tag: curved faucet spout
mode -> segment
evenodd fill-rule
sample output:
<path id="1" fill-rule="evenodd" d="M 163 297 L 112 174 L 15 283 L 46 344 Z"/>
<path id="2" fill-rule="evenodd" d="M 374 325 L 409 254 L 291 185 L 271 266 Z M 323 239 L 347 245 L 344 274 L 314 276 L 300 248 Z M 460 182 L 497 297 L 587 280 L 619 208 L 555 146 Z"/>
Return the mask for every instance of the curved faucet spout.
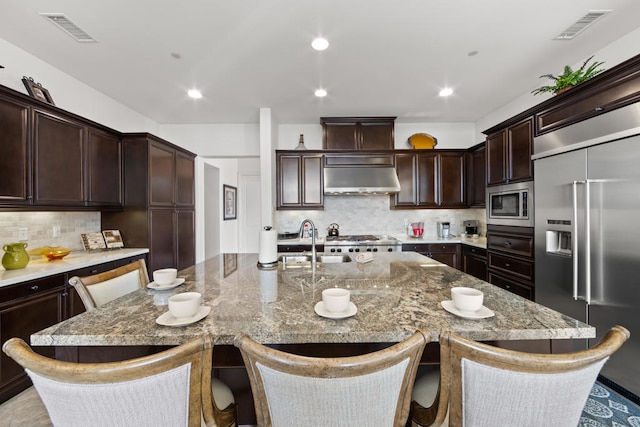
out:
<path id="1" fill-rule="evenodd" d="M 316 236 L 317 232 L 315 224 L 309 219 L 304 219 L 301 224 L 300 229 L 299 236 L 302 237 L 305 224 L 309 224 L 311 229 L 312 247 L 312 261 L 311 259 L 312 268 L 315 269 L 317 261 L 316 240 Z"/>

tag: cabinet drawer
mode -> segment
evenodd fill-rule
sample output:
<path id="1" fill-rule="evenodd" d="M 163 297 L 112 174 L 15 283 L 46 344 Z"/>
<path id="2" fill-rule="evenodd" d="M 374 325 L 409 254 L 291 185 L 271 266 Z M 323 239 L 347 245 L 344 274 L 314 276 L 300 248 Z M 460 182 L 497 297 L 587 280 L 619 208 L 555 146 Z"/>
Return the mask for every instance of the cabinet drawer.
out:
<path id="1" fill-rule="evenodd" d="M 463 243 L 462 247 L 463 255 L 468 256 L 477 257 L 486 259 L 486 255 L 487 253 L 486 249 L 481 248 L 472 246 L 464 245 Z"/>
<path id="2" fill-rule="evenodd" d="M 44 278 L 32 280 L 25 282 L 0 288 L 0 305 L 15 300 L 31 296 L 51 290 L 65 285 L 65 278 L 64 274 L 57 274 L 59 275 L 49 276 Z"/>
<path id="3" fill-rule="evenodd" d="M 526 280 L 533 281 L 534 267 L 533 262 L 522 260 L 489 252 L 488 257 L 488 269 L 495 269 L 503 271 L 511 275 L 517 276 Z"/>
<path id="4" fill-rule="evenodd" d="M 535 296 L 534 293 L 534 287 L 523 283 L 520 283 L 509 278 L 500 275 L 493 272 L 489 271 L 488 276 L 488 282 L 513 293 L 533 301 Z"/>
<path id="5" fill-rule="evenodd" d="M 304 252 L 308 252 L 312 251 L 312 244 L 298 244 L 284 245 L 278 244 L 278 252 L 287 253 Z M 316 245 L 316 252 L 324 252 L 324 245 Z"/>
<path id="6" fill-rule="evenodd" d="M 504 235 L 496 233 L 490 233 L 487 237 L 487 249 L 500 251 L 531 258 L 533 257 L 533 236 Z"/>
<path id="7" fill-rule="evenodd" d="M 122 266 L 127 265 L 140 259 L 145 259 L 145 263 L 146 261 L 146 256 L 144 255 L 136 255 L 138 256 L 134 256 L 126 258 L 113 261 L 113 265 L 115 269 L 116 268 Z"/>
<path id="8" fill-rule="evenodd" d="M 70 278 L 76 276 L 82 277 L 89 276 L 107 271 L 115 268 L 114 262 L 109 262 L 105 263 L 99 264 L 92 266 L 83 268 L 70 271 L 67 273 L 67 277 Z"/>

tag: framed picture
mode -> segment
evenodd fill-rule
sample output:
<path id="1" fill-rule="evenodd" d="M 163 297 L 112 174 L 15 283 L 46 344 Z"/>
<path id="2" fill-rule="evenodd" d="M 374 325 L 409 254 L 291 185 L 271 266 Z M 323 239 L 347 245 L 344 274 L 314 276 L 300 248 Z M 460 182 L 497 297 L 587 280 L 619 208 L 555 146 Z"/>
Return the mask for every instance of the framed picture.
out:
<path id="1" fill-rule="evenodd" d="M 237 188 L 232 186 L 226 185 L 223 184 L 223 199 L 224 213 L 223 220 L 233 220 L 237 219 Z"/>
<path id="2" fill-rule="evenodd" d="M 224 277 L 226 277 L 237 270 L 237 254 L 230 254 L 227 253 L 223 254 L 223 273 Z"/>
<path id="3" fill-rule="evenodd" d="M 106 245 L 103 234 L 99 232 L 94 233 L 89 233 L 81 234 L 82 241 L 83 243 L 84 249 L 88 251 L 93 250 L 99 250 L 106 249 Z"/>
<path id="4" fill-rule="evenodd" d="M 125 247 L 119 230 L 103 230 L 102 232 L 107 248 L 118 248 Z"/>
<path id="5" fill-rule="evenodd" d="M 29 95 L 34 98 L 52 105 L 55 105 L 51 96 L 48 90 L 44 88 L 41 84 L 34 81 L 33 78 L 24 76 L 22 80 L 26 88 Z"/>

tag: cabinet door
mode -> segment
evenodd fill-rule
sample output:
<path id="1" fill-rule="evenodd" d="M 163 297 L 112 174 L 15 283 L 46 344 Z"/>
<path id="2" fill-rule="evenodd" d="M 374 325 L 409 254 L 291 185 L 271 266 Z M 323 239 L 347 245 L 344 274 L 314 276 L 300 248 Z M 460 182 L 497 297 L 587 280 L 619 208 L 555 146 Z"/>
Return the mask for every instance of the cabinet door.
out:
<path id="1" fill-rule="evenodd" d="M 505 183 L 507 180 L 507 173 L 506 169 L 507 165 L 507 160 L 506 156 L 507 152 L 507 136 L 506 131 L 502 131 L 495 134 L 488 136 L 486 142 L 486 152 L 487 164 L 486 168 L 487 176 L 487 184 L 492 185 Z"/>
<path id="2" fill-rule="evenodd" d="M 148 271 L 151 272 L 157 269 L 166 268 L 176 268 L 175 251 L 176 253 L 175 240 L 174 209 L 155 208 L 149 210 L 149 266 Z"/>
<path id="3" fill-rule="evenodd" d="M 83 206 L 85 199 L 85 161 L 84 126 L 79 123 L 70 121 L 36 110 L 34 114 L 34 204 L 38 205 L 75 206 Z"/>
<path id="4" fill-rule="evenodd" d="M 108 133 L 101 130 L 89 127 L 87 139 L 88 151 L 88 204 L 94 206 L 122 206 L 122 147 L 120 137 L 116 134 Z"/>
<path id="5" fill-rule="evenodd" d="M 507 129 L 508 135 L 508 143 L 509 173 L 508 177 L 509 181 L 527 181 L 533 179 L 533 164 L 531 160 L 531 156 L 533 152 L 533 117 L 518 124 L 512 126 Z"/>
<path id="6" fill-rule="evenodd" d="M 416 156 L 413 154 L 406 154 L 395 154 L 395 160 L 396 170 L 399 179 L 401 190 L 392 196 L 394 207 L 399 206 L 416 206 L 417 202 L 417 190 L 416 179 L 417 175 L 416 164 Z"/>
<path id="7" fill-rule="evenodd" d="M 417 204 L 422 207 L 434 207 L 438 206 L 438 197 L 439 197 L 437 189 L 438 182 L 437 178 L 438 170 L 438 155 L 434 153 L 427 154 L 417 154 L 417 195 L 418 197 Z"/>
<path id="8" fill-rule="evenodd" d="M 297 155 L 282 155 L 278 157 L 277 165 L 278 169 L 277 178 L 277 204 L 278 208 L 297 207 L 301 206 L 302 202 L 301 195 L 301 157 Z"/>
<path id="9" fill-rule="evenodd" d="M 394 122 L 362 122 L 359 126 L 360 139 L 358 148 L 366 150 L 387 149 L 394 149 Z"/>
<path id="10" fill-rule="evenodd" d="M 149 192 L 150 198 L 148 203 L 152 206 L 161 206 L 174 207 L 174 189 L 175 167 L 175 150 L 157 142 L 151 141 L 149 145 L 149 183 L 150 187 Z"/>
<path id="11" fill-rule="evenodd" d="M 453 153 L 443 153 L 439 154 L 439 161 L 440 169 L 439 178 L 440 198 L 439 203 L 441 207 L 466 207 L 465 188 L 465 184 L 464 180 L 465 174 L 465 156 L 463 152 L 457 152 Z"/>
<path id="12" fill-rule="evenodd" d="M 195 264 L 195 212 L 192 210 L 177 210 L 175 214 L 176 218 L 176 268 L 180 270 Z"/>
<path id="13" fill-rule="evenodd" d="M 303 175 L 302 188 L 302 203 L 304 207 L 323 207 L 323 197 L 324 193 L 323 184 L 323 171 L 322 156 L 306 156 L 302 155 L 302 171 Z"/>
<path id="14" fill-rule="evenodd" d="M 29 138 L 28 131 L 29 109 L 27 105 L 11 101 L 5 97 L 0 97 L 0 121 L 2 128 L 0 132 L 0 147 L 2 147 L 2 156 L 0 156 L 0 169 L 3 175 L 0 185 L 0 204 L 30 204 L 31 192 L 31 170 L 29 162 Z"/>
<path id="15" fill-rule="evenodd" d="M 195 177 L 194 160 L 192 156 L 176 150 L 176 166 L 176 194 L 175 198 L 177 207 L 195 207 Z"/>
<path id="16" fill-rule="evenodd" d="M 3 345 L 8 338 L 18 337 L 29 343 L 31 334 L 63 321 L 64 293 L 64 286 L 29 298 L 20 300 L 15 303 L 4 304 L 0 310 L 0 339 Z M 24 370 L 10 358 L 1 351 L 0 356 L 0 401 L 3 401 L 29 386 L 30 382 Z M 35 351 L 50 358 L 54 357 L 54 347 L 34 347 Z"/>
<path id="17" fill-rule="evenodd" d="M 467 186 L 468 202 L 469 206 L 474 207 L 485 207 L 485 195 L 487 179 L 486 174 L 486 159 L 485 154 L 486 152 L 485 143 L 479 148 L 472 151 L 469 155 L 468 169 L 466 182 Z"/>
<path id="18" fill-rule="evenodd" d="M 353 122 L 351 123 L 323 123 L 323 149 L 338 150 L 355 150 L 359 149 L 359 144 L 358 127 L 357 123 Z"/>
<path id="19" fill-rule="evenodd" d="M 462 268 L 464 272 L 485 281 L 487 280 L 487 270 L 486 251 L 480 248 L 470 247 L 463 245 L 463 251 Z"/>

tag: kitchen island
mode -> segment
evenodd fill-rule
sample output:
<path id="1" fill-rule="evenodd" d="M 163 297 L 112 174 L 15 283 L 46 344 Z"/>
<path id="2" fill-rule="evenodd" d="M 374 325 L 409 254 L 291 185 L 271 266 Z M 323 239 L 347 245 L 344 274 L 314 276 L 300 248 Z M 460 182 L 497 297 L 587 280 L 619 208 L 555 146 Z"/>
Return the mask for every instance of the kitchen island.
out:
<path id="1" fill-rule="evenodd" d="M 263 344 L 354 343 L 393 343 L 405 339 L 418 328 L 426 328 L 432 332 L 432 339 L 436 342 L 441 331 L 452 330 L 468 338 L 483 341 L 510 340 L 548 340 L 595 337 L 595 328 L 461 272 L 422 255 L 410 252 L 373 254 L 373 261 L 363 264 L 354 262 L 318 264 L 315 269 L 308 265 L 278 263 L 277 269 L 257 269 L 258 254 L 222 254 L 181 271 L 178 275 L 186 279 L 184 284 L 168 291 L 140 290 L 113 301 L 92 312 L 84 313 L 32 335 L 30 344 L 48 346 L 172 346 L 187 342 L 206 331 L 214 335 L 216 345 L 232 345 L 235 335 L 242 331 Z M 183 327 L 160 326 L 155 320 L 167 310 L 167 298 L 173 294 L 185 291 L 197 291 L 203 295 L 204 305 L 211 307 L 211 313 L 199 322 Z M 468 286 L 482 290 L 485 295 L 485 306 L 496 315 L 487 319 L 467 320 L 445 311 L 441 302 L 449 299 L 452 286 Z M 330 287 L 342 287 L 352 290 L 352 302 L 358 307 L 355 316 L 338 320 L 321 317 L 314 310 L 323 290 Z"/>

